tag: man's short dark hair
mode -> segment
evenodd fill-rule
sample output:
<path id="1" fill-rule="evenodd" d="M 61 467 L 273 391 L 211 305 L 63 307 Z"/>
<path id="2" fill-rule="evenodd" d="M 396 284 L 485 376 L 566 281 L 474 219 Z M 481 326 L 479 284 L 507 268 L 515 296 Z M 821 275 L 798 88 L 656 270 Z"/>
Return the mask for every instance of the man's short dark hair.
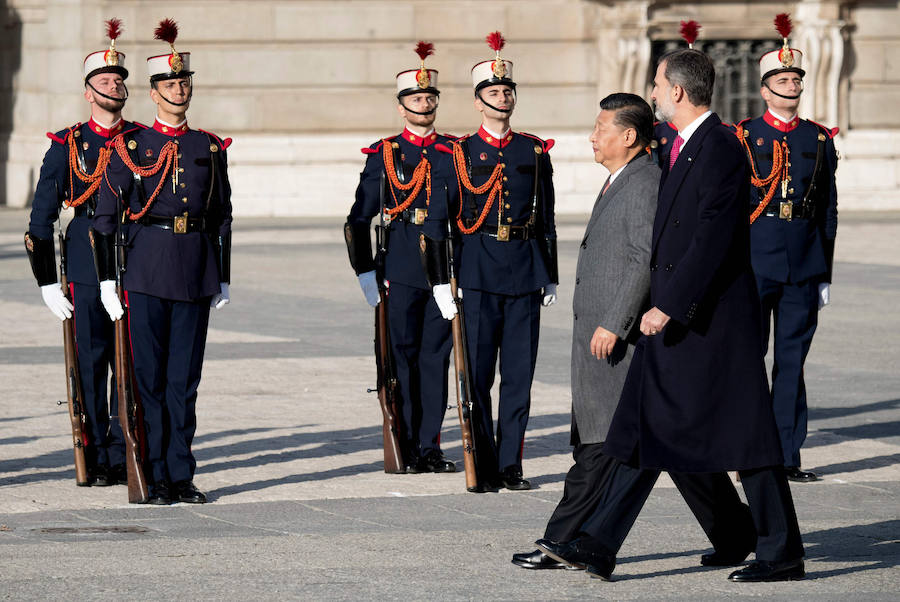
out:
<path id="1" fill-rule="evenodd" d="M 600 105 L 601 110 L 614 111 L 615 115 L 613 122 L 623 128 L 634 128 L 636 132 L 638 141 L 641 146 L 646 146 L 652 140 L 654 119 L 652 109 L 644 99 L 634 94 L 626 93 L 613 93 L 601 100 Z"/>
<path id="2" fill-rule="evenodd" d="M 673 85 L 679 85 L 684 89 L 691 104 L 697 107 L 710 107 L 715 81 L 715 69 L 711 60 L 705 53 L 692 49 L 680 49 L 669 53 L 660 58 L 658 64 L 665 62 L 665 78 Z"/>

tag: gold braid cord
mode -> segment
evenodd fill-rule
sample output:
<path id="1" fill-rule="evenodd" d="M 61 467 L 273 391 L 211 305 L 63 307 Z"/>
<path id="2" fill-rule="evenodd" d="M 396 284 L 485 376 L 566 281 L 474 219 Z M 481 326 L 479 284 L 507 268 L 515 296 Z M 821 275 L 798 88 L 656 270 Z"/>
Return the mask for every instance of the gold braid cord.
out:
<path id="1" fill-rule="evenodd" d="M 99 187 L 112 151 L 104 146 L 100 148 L 96 167 L 93 173 L 89 174 L 83 171 L 78 163 L 76 142 L 72 130 L 69 130 L 68 141 L 69 187 L 69 200 L 64 203 L 64 207 L 77 207 L 81 205 L 96 192 Z M 76 178 L 87 185 L 87 189 L 78 198 L 74 197 L 75 193 L 74 180 Z"/>
<path id="2" fill-rule="evenodd" d="M 457 225 L 460 231 L 466 234 L 471 234 L 477 231 L 482 225 L 496 199 L 500 197 L 502 190 L 502 165 L 498 163 L 487 181 L 480 186 L 474 187 L 468 176 L 464 153 L 461 146 L 457 143 L 453 143 L 453 156 L 458 183 L 460 190 L 460 205 L 457 217 Z M 471 228 L 466 228 L 462 219 L 462 187 L 470 192 L 477 195 L 490 191 L 488 198 L 478 218 Z"/>
<path id="3" fill-rule="evenodd" d="M 766 193 L 750 217 L 750 224 L 754 223 L 766 208 L 776 192 L 778 184 L 787 177 L 787 163 L 785 159 L 787 152 L 787 143 L 782 141 L 773 140 L 773 155 L 772 170 L 766 178 L 761 178 L 758 174 L 751 150 L 743 128 L 738 126 L 736 133 L 749 158 L 752 172 L 751 177 L 751 184 L 758 188 L 769 187 Z"/>
<path id="4" fill-rule="evenodd" d="M 133 173 L 143 177 L 153 176 L 162 171 L 158 185 L 148 199 L 146 204 L 139 213 L 134 213 L 130 208 L 126 208 L 125 213 L 131 221 L 136 221 L 143 217 L 149 210 L 151 206 L 158 197 L 163 185 L 170 170 L 177 171 L 178 167 L 177 150 L 177 145 L 171 140 L 161 148 L 156 163 L 152 166 L 145 168 L 140 167 L 132 161 L 127 149 L 124 136 L 120 135 L 115 138 L 114 145 L 116 151 L 124 163 Z"/>
<path id="5" fill-rule="evenodd" d="M 390 183 L 389 187 L 395 204 L 393 208 L 385 208 L 386 214 L 393 216 L 407 209 L 415 200 L 424 186 L 426 190 L 426 206 L 430 206 L 431 182 L 431 174 L 430 163 L 424 155 L 414 170 L 410 182 L 403 184 L 397 178 L 392 148 L 390 141 L 384 140 L 382 146 L 383 159 L 386 173 Z M 404 203 L 399 204 L 394 190 L 411 191 Z"/>

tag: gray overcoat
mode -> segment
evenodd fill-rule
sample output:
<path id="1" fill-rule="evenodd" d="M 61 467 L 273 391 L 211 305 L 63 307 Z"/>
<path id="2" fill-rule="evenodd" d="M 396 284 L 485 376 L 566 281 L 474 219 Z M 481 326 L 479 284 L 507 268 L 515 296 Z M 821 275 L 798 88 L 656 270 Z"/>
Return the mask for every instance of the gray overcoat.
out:
<path id="1" fill-rule="evenodd" d="M 573 400 L 571 441 L 573 445 L 604 442 L 621 393 L 634 350 L 634 343 L 640 335 L 639 329 L 641 314 L 648 309 L 650 278 L 649 266 L 653 221 L 656 210 L 660 170 L 649 155 L 641 153 L 628 164 L 610 186 L 596 201 L 579 252 L 573 298 L 574 316 L 571 383 Z M 620 336 L 610 359 L 600 361 L 590 354 L 590 341 L 598 325 Z"/>

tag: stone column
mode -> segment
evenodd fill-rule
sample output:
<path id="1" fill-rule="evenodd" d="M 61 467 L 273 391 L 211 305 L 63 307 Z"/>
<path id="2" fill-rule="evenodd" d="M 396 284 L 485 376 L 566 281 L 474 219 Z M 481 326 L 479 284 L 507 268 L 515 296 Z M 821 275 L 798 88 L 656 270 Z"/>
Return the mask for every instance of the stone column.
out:
<path id="1" fill-rule="evenodd" d="M 790 44 L 804 52 L 803 65 L 806 72 L 805 81 L 805 92 L 801 100 L 800 113 L 805 116 L 833 127 L 842 121 L 839 102 L 844 59 L 844 35 L 846 24 L 840 17 L 841 2 L 837 0 L 801 0 L 796 4 L 794 19 L 797 29 Z"/>

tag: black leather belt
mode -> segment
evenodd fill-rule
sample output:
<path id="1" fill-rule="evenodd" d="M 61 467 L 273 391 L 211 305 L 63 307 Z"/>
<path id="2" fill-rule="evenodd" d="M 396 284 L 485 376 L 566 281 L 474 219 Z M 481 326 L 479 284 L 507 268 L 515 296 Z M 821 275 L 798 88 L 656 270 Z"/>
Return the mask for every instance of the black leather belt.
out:
<path id="1" fill-rule="evenodd" d="M 160 216 L 149 214 L 139 220 L 142 224 L 156 227 L 168 230 L 172 230 L 174 234 L 184 234 L 199 231 L 204 229 L 204 218 L 189 218 L 186 212 L 183 216 Z"/>
<path id="2" fill-rule="evenodd" d="M 526 240 L 534 238 L 534 232 L 532 226 L 500 226 L 485 224 L 478 230 L 478 233 L 495 238 L 499 241 L 518 240 Z M 467 228 L 474 226 L 474 220 L 466 220 Z"/>
<path id="3" fill-rule="evenodd" d="M 416 225 L 422 225 L 424 222 L 427 215 L 427 209 L 423 208 L 419 208 L 415 209 L 407 209 L 395 215 L 391 216 L 391 221 L 398 220 Z"/>
<path id="4" fill-rule="evenodd" d="M 83 217 L 92 218 L 95 211 L 93 207 L 86 203 L 75 208 L 75 217 Z"/>
<path id="5" fill-rule="evenodd" d="M 774 217 L 785 220 L 790 221 L 794 219 L 809 219 L 812 217 L 811 212 L 804 211 L 803 205 L 799 203 L 787 202 L 771 202 L 762 214 L 767 217 Z"/>

